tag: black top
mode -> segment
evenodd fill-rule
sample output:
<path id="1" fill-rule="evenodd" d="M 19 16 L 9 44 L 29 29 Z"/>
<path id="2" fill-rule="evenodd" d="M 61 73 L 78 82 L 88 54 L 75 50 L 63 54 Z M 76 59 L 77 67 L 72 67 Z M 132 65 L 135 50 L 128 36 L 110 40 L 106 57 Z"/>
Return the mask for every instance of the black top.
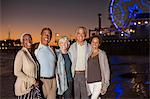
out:
<path id="1" fill-rule="evenodd" d="M 65 67 L 67 79 L 68 81 L 72 81 L 71 67 L 72 63 L 69 57 L 68 53 L 66 54 L 62 54 L 63 57 L 65 62 Z"/>
<path id="2" fill-rule="evenodd" d="M 99 60 L 98 55 L 96 56 L 92 57 L 94 58 L 90 57 L 89 56 L 88 63 L 88 68 L 87 71 L 88 69 L 87 74 L 87 82 L 90 83 L 97 82 L 101 81 L 101 73 Z"/>

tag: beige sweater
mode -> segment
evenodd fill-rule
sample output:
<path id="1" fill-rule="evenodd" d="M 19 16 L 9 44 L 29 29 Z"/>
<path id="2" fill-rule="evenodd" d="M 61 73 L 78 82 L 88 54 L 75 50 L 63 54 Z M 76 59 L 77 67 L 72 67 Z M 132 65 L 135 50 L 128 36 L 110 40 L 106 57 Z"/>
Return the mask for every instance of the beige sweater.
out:
<path id="1" fill-rule="evenodd" d="M 14 66 L 14 75 L 18 77 L 17 78 L 15 84 L 15 95 L 18 96 L 19 96 L 29 93 L 33 87 L 31 86 L 36 83 L 35 77 L 36 79 L 37 77 L 37 64 L 31 56 L 28 50 L 24 47 L 19 51 L 18 52 L 15 59 Z"/>

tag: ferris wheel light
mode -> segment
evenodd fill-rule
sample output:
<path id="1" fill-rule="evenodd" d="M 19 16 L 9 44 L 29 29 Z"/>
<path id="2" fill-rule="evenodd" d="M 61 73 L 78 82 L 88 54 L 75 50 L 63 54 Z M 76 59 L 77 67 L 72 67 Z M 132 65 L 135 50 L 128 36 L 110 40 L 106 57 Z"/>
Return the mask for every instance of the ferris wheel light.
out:
<path id="1" fill-rule="evenodd" d="M 141 23 L 139 20 L 138 24 L 140 25 Z"/>
<path id="2" fill-rule="evenodd" d="M 148 21 L 143 22 L 146 24 L 148 24 Z"/>
<path id="3" fill-rule="evenodd" d="M 135 23 L 134 21 L 134 25 L 137 25 L 136 21 Z"/>
<path id="4" fill-rule="evenodd" d="M 121 35 L 122 36 L 124 36 L 123 32 Z"/>
<path id="5" fill-rule="evenodd" d="M 128 31 L 133 32 L 133 30 L 131 29 Z"/>
<path id="6" fill-rule="evenodd" d="M 109 7 L 109 12 L 110 18 L 112 22 L 112 23 L 119 32 L 121 33 L 122 29 L 121 30 L 122 26 L 124 28 L 128 28 L 129 25 L 135 27 L 133 26 L 140 25 L 138 26 L 149 24 L 149 22 L 147 19 L 145 21 L 145 17 L 146 19 L 147 18 L 147 16 L 143 16 L 145 12 L 148 12 L 145 10 L 148 6 L 149 9 L 149 6 L 145 0 L 138 0 L 142 2 L 138 2 L 135 0 L 110 0 Z M 125 37 L 127 32 L 128 33 L 131 33 L 129 32 L 131 31 L 127 31 L 123 30 L 124 32 Z M 136 31 L 132 30 L 131 32 L 134 33 Z M 142 18 L 143 18 L 144 18 L 144 19 L 144 20 L 138 20 Z M 128 9 L 125 9 L 126 8 Z M 133 19 L 135 20 L 132 20 Z"/>

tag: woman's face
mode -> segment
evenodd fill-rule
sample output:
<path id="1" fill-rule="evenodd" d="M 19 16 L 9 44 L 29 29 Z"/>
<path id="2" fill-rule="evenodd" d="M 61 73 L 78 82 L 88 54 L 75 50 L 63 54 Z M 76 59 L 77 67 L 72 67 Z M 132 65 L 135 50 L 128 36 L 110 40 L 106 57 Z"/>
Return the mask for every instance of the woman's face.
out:
<path id="1" fill-rule="evenodd" d="M 99 39 L 95 37 L 96 38 L 93 38 L 91 43 L 92 49 L 98 49 L 100 45 L 99 43 Z"/>
<path id="2" fill-rule="evenodd" d="M 62 41 L 64 42 L 60 42 L 59 45 L 61 50 L 67 50 L 69 46 L 68 41 Z"/>
<path id="3" fill-rule="evenodd" d="M 28 49 L 31 48 L 32 43 L 32 39 L 30 35 L 26 34 L 23 36 L 23 46 Z"/>

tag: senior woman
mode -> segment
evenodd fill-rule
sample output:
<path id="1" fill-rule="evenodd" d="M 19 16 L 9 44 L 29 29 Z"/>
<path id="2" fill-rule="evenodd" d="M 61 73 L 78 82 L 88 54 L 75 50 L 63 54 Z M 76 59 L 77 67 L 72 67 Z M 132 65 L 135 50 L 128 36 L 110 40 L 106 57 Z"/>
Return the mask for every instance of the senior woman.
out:
<path id="1" fill-rule="evenodd" d="M 101 95 L 104 95 L 106 92 L 109 85 L 110 75 L 110 73 L 108 61 L 105 51 L 104 51 L 100 49 L 99 48 L 100 44 L 101 46 L 102 40 L 100 37 L 101 36 L 93 36 L 92 39 L 91 43 L 92 51 L 88 59 L 87 76 L 87 82 L 89 86 L 90 91 L 92 95 L 91 94 L 91 99 L 98 99 L 101 92 Z"/>
<path id="2" fill-rule="evenodd" d="M 70 52 L 69 54 L 68 49 L 70 45 L 69 39 L 65 36 L 61 37 L 63 38 L 60 38 L 58 43 L 60 48 L 60 49 L 56 51 L 57 57 L 58 57 L 57 66 L 57 84 L 58 90 L 57 94 L 60 96 L 57 98 L 62 99 L 62 98 L 65 99 L 72 99 L 73 97 L 73 80 L 71 72 L 71 67 L 72 63 L 70 59 Z"/>
<path id="3" fill-rule="evenodd" d="M 21 36 L 20 40 L 23 46 L 21 50 L 19 50 L 15 58 L 14 67 L 14 74 L 17 78 L 15 84 L 15 95 L 18 96 L 18 99 L 34 99 L 35 97 L 35 90 L 34 90 L 38 85 L 39 83 L 37 79 L 37 72 L 38 64 L 33 53 L 31 52 L 32 38 L 30 34 L 28 33 L 23 33 Z"/>

